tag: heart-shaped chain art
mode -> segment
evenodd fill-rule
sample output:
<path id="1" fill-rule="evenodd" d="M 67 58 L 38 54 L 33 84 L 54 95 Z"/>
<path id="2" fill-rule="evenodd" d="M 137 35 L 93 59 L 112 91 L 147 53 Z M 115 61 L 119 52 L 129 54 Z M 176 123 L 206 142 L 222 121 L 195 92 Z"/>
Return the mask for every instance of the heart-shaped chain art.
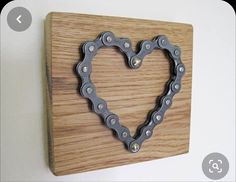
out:
<path id="1" fill-rule="evenodd" d="M 88 99 L 92 102 L 92 107 L 93 111 L 102 117 L 104 122 L 107 127 L 115 131 L 117 138 L 123 142 L 126 146 L 129 151 L 134 153 L 138 152 L 144 140 L 150 138 L 153 132 L 154 127 L 162 122 L 165 113 L 167 109 L 171 106 L 173 97 L 176 93 L 180 91 L 181 85 L 181 79 L 185 72 L 185 68 L 181 60 L 180 56 L 181 52 L 179 47 L 170 44 L 166 36 L 162 35 L 158 36 L 151 41 L 147 40 L 141 42 L 139 52 L 135 53 L 132 48 L 131 41 L 126 38 L 116 38 L 112 32 L 103 32 L 98 38 L 93 41 L 88 41 L 84 43 L 82 47 L 82 51 L 84 55 L 83 61 L 77 64 L 76 70 L 81 79 L 81 83 L 80 92 L 82 96 Z M 171 76 L 168 82 L 167 81 L 166 89 L 161 97 L 152 111 L 148 116 L 147 120 L 137 132 L 134 137 L 131 136 L 128 128 L 121 125 L 119 121 L 119 117 L 115 114 L 109 111 L 106 101 L 96 95 L 96 90 L 94 85 L 90 79 L 90 76 L 92 68 L 92 60 L 96 54 L 98 50 L 103 47 L 117 47 L 126 55 L 129 67 L 132 69 L 136 69 L 140 67 L 145 56 L 151 53 L 154 49 L 158 49 L 165 50 L 168 54 L 172 65 L 171 70 Z"/>

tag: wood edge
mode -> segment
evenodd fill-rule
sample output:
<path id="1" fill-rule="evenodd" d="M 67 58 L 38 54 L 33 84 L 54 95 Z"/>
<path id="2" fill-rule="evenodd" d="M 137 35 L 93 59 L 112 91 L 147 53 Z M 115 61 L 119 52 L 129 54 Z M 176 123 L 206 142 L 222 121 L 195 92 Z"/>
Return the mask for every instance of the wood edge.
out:
<path id="1" fill-rule="evenodd" d="M 156 161 L 161 159 L 165 159 L 175 157 L 182 155 L 188 155 L 189 153 L 189 148 L 186 148 L 186 150 L 182 152 L 172 155 L 166 156 L 167 157 L 162 157 L 154 159 L 151 159 L 143 161 L 132 162 L 128 164 L 114 165 L 110 167 L 101 167 L 94 169 L 82 169 L 75 172 L 76 171 L 71 171 L 67 172 L 63 171 L 58 171 L 56 175 L 57 176 L 64 176 L 76 174 L 86 173 L 90 172 L 103 170 L 108 169 L 113 169 L 119 167 L 124 167 L 128 165 L 132 165 L 139 164 L 141 165 L 146 162 L 151 161 Z"/>
<path id="2" fill-rule="evenodd" d="M 46 71 L 46 100 L 47 106 L 46 104 L 47 110 L 47 123 L 48 143 L 48 152 L 49 160 L 48 158 L 49 163 L 49 167 L 53 174 L 57 176 L 58 175 L 55 170 L 54 150 L 53 124 L 52 118 L 53 114 L 52 107 L 52 63 L 52 37 L 51 39 L 52 33 L 52 17 L 53 13 L 49 13 L 48 15 L 47 13 L 46 19 L 44 22 L 45 39 L 46 55 L 46 65 L 45 63 Z"/>
<path id="3" fill-rule="evenodd" d="M 193 25 L 189 23 L 182 23 L 169 21 L 153 19 L 147 19 L 143 18 L 145 19 L 134 17 L 118 16 L 103 15 L 95 14 L 78 13 L 72 12 L 62 12 L 64 11 L 60 12 L 54 11 L 52 12 L 51 12 L 47 15 L 51 15 L 50 14 L 54 16 L 60 15 L 64 15 L 67 14 L 65 15 L 75 16 L 73 15 L 80 16 L 85 16 L 94 17 L 113 18 L 117 18 L 125 20 L 125 19 L 128 20 L 136 20 L 149 22 L 151 21 L 155 21 L 161 23 L 167 23 L 167 22 L 174 25 L 181 25 L 188 26 L 191 30 L 192 28 L 191 32 L 193 29 Z"/>
<path id="4" fill-rule="evenodd" d="M 191 133 L 191 123 L 192 111 L 191 107 L 192 109 L 192 87 L 193 75 L 192 77 L 193 73 L 193 49 L 194 33 L 194 28 L 192 24 L 188 24 L 188 25 L 190 29 L 189 31 L 191 32 L 191 41 L 190 39 L 191 43 L 191 65 L 190 63 L 191 67 L 191 77 L 190 92 L 190 105 L 188 109 L 190 113 L 189 114 L 189 123 L 188 136 L 187 151 L 186 153 L 189 153 L 190 149 Z"/>

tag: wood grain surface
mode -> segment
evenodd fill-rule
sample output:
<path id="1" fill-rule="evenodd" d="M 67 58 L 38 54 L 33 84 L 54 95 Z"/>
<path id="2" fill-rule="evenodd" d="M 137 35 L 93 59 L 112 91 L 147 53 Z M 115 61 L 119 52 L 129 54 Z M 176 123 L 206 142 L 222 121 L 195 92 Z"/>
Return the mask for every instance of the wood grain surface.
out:
<path id="1" fill-rule="evenodd" d="M 134 163 L 176 155 L 188 152 L 189 144 L 190 115 L 191 97 L 192 63 L 192 36 L 193 32 L 192 25 L 157 21 L 113 17 L 65 13 L 49 13 L 45 23 L 46 32 L 47 64 L 48 121 L 50 165 L 52 172 L 56 175 L 62 175 Z M 132 45 L 134 49 L 139 41 L 152 39 L 158 35 L 166 35 L 172 44 L 178 45 L 181 49 L 182 53 L 182 60 L 186 68 L 186 73 L 183 78 L 181 91 L 174 98 L 172 106 L 166 113 L 163 122 L 155 128 L 152 137 L 144 142 L 140 151 L 134 154 L 129 152 L 125 149 L 123 144 L 112 135 L 112 131 L 103 125 L 101 120 L 96 114 L 92 112 L 88 101 L 80 96 L 78 89 L 79 80 L 74 72 L 74 66 L 80 60 L 81 54 L 79 48 L 82 42 L 95 39 L 99 33 L 104 31 L 111 31 L 118 37 L 128 38 L 132 41 Z M 136 70 L 132 70 L 127 67 L 125 61 L 123 54 L 116 49 L 112 48 L 105 48 L 100 50 L 93 60 L 93 68 L 91 78 L 97 89 L 97 95 L 101 97 L 107 101 L 109 109 L 120 117 L 121 123 L 129 128 L 132 134 L 134 134 L 138 126 L 145 121 L 148 112 L 154 107 L 157 96 L 163 92 L 164 86 L 169 77 L 169 63 L 168 58 L 162 51 L 156 50 L 145 58 L 142 67 Z"/>

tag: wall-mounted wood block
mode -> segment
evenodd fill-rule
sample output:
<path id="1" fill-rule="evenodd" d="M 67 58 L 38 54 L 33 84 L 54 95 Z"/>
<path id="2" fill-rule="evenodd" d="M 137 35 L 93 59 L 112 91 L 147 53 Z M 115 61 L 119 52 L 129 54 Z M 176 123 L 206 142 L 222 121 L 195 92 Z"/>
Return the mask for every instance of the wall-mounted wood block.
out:
<path id="1" fill-rule="evenodd" d="M 147 20 L 102 16 L 66 13 L 50 13 L 47 17 L 46 24 L 47 68 L 48 119 L 50 166 L 54 174 L 58 175 L 62 175 L 123 165 L 162 158 L 182 154 L 188 152 L 189 146 L 191 91 L 192 69 L 192 39 L 193 31 L 191 25 L 186 24 Z M 149 40 L 158 35 L 166 35 L 172 44 L 177 45 L 181 48 L 182 53 L 181 57 L 187 71 L 182 79 L 182 87 L 180 92 L 175 95 L 172 106 L 166 113 L 163 122 L 155 128 L 152 137 L 144 142 L 140 151 L 134 154 L 127 151 L 122 143 L 113 136 L 112 131 L 105 126 L 97 115 L 91 111 L 90 105 L 88 101 L 80 96 L 78 89 L 79 81 L 74 71 L 74 67 L 80 59 L 81 54 L 79 47 L 82 42 L 95 39 L 102 31 L 111 31 L 118 37 L 128 38 L 132 41 L 133 49 L 135 49 L 138 42 L 142 40 Z M 93 68 L 91 78 L 97 89 L 97 94 L 108 102 L 109 109 L 120 117 L 121 123 L 129 128 L 132 134 L 134 134 L 138 126 L 145 121 L 148 112 L 154 107 L 157 96 L 163 92 L 164 86 L 169 77 L 169 63 L 168 59 L 162 51 L 156 50 L 145 58 L 141 68 L 134 70 L 129 69 L 125 63 L 124 56 L 114 48 L 100 49 L 93 61 Z"/>

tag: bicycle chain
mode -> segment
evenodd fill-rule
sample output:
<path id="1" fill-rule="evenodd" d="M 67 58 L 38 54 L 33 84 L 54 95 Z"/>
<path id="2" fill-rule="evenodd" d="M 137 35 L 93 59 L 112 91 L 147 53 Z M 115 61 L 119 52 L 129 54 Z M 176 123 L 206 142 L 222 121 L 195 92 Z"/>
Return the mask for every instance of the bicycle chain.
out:
<path id="1" fill-rule="evenodd" d="M 180 56 L 181 52 L 179 47 L 170 44 L 166 36 L 162 35 L 158 36 L 151 41 L 147 40 L 141 42 L 139 51 L 137 54 L 133 51 L 130 39 L 124 38 L 116 38 L 112 32 L 103 32 L 98 38 L 93 41 L 89 41 L 85 42 L 82 46 L 82 51 L 84 55 L 83 61 L 77 64 L 76 70 L 81 79 L 81 83 L 80 92 L 83 97 L 89 99 L 92 103 L 92 110 L 100 116 L 102 117 L 104 122 L 107 127 L 115 131 L 117 138 L 124 143 L 129 151 L 134 153 L 138 152 L 144 140 L 148 139 L 152 136 L 154 127 L 162 122 L 165 113 L 167 109 L 171 106 L 173 97 L 176 93 L 180 91 L 181 85 L 181 79 L 185 72 L 185 68 L 181 60 Z M 172 63 L 171 72 L 171 76 L 169 80 L 166 85 L 166 90 L 159 100 L 154 108 L 148 116 L 146 121 L 134 137 L 131 136 L 128 128 L 121 125 L 119 121 L 119 117 L 115 114 L 109 111 L 106 101 L 96 95 L 96 89 L 94 85 L 90 79 L 90 75 L 92 70 L 92 65 L 91 63 L 93 58 L 96 54 L 99 49 L 104 47 L 117 47 L 126 55 L 129 67 L 132 69 L 136 69 L 140 67 L 142 63 L 144 57 L 149 54 L 155 49 L 160 49 L 165 50 L 168 54 L 170 58 L 170 62 Z"/>

